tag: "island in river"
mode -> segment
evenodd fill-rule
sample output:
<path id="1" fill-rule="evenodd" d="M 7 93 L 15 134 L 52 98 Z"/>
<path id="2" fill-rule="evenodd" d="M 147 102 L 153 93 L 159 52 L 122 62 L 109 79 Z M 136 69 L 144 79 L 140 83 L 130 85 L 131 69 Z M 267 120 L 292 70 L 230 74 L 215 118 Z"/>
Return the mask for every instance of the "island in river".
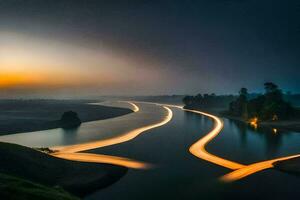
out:
<path id="1" fill-rule="evenodd" d="M 59 122 L 64 112 L 69 111 L 73 111 L 77 113 L 81 121 L 84 122 L 107 119 L 131 113 L 132 110 L 124 108 L 119 108 L 97 105 L 87 104 L 93 101 L 67 100 L 0 100 L 0 135 L 12 134 L 16 133 L 37 131 L 62 127 L 62 123 Z"/>

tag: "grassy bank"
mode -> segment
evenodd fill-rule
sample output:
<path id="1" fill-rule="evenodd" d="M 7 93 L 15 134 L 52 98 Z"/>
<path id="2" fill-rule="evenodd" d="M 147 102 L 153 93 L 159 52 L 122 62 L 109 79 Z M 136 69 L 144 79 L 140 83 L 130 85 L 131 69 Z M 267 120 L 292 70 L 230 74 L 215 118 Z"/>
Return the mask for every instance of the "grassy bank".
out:
<path id="1" fill-rule="evenodd" d="M 28 199 L 33 200 L 42 200 L 40 199 L 47 200 L 78 200 L 80 199 L 68 193 L 61 188 L 55 187 L 48 187 L 19 178 L 12 176 L 11 176 L 4 174 L 0 174 L 0 199 L 13 200 L 24 200 Z"/>
<path id="2" fill-rule="evenodd" d="M 0 100 L 0 135 L 10 134 L 24 132 L 28 132 L 48 129 L 57 128 L 61 126 L 59 120 L 64 112 L 71 110 L 77 112 L 82 122 L 86 122 L 90 121 L 107 119 L 127 114 L 133 112 L 129 109 L 109 107 L 96 105 L 89 105 L 87 101 L 65 100 Z"/>
<path id="3" fill-rule="evenodd" d="M 100 189 L 109 185 L 120 179 L 127 172 L 127 168 L 105 164 L 87 163 L 71 161 L 60 159 L 38 151 L 36 150 L 18 145 L 6 143 L 0 143 L 0 173 L 5 174 L 23 179 L 47 186 L 48 187 L 56 187 L 58 186 L 71 193 L 78 196 L 83 196 L 96 190 Z"/>

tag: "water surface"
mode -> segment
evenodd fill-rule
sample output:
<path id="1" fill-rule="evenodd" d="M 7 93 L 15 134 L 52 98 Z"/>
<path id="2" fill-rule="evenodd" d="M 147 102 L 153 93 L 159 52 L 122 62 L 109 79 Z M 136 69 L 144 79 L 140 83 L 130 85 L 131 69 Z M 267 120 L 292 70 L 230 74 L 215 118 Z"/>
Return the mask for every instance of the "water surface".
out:
<path id="1" fill-rule="evenodd" d="M 221 184 L 217 179 L 231 170 L 194 157 L 188 150 L 191 145 L 210 131 L 214 127 L 211 119 L 194 113 L 186 112 L 176 108 L 172 108 L 173 118 L 168 124 L 145 132 L 135 139 L 125 143 L 92 150 L 88 152 L 125 157 L 154 164 L 155 168 L 148 170 L 131 170 L 118 182 L 107 188 L 98 191 L 86 197 L 87 200 L 151 199 L 238 199 L 297 199 L 300 195 L 300 178 L 295 176 L 277 171 L 272 169 L 257 173 L 231 184 Z M 226 119 L 224 119 L 224 129 L 207 147 L 208 151 L 221 157 L 244 164 L 248 164 L 272 158 L 294 154 L 300 152 L 300 133 L 294 132 L 280 132 L 275 133 L 269 130 L 255 130 L 241 123 Z M 73 144 L 109 138 L 148 124 L 160 121 L 165 115 L 165 110 L 158 106 L 141 103 L 137 103 L 141 111 L 112 119 L 84 123 L 79 129 L 67 132 L 62 129 L 57 129 L 28 133 L 11 135 L 0 137 L 0 140 L 13 142 L 30 146 L 49 146 Z"/>
<path id="2" fill-rule="evenodd" d="M 162 127 L 148 131 L 134 140 L 118 145 L 92 150 L 89 152 L 129 157 L 135 159 L 149 162 L 155 164 L 156 168 L 145 171 L 130 170 L 120 181 L 109 187 L 90 195 L 85 198 L 89 200 L 100 199 L 106 200 L 123 199 L 230 199 L 234 198 L 253 199 L 286 199 L 295 198 L 300 195 L 298 188 L 300 185 L 300 178 L 295 176 L 279 172 L 273 169 L 258 173 L 231 184 L 221 184 L 217 178 L 231 171 L 227 169 L 197 158 L 191 155 L 188 149 L 193 143 L 210 131 L 213 127 L 212 121 L 205 117 L 193 113 L 185 112 L 179 109 L 172 108 L 174 116 L 171 122 Z M 231 160 L 247 164 L 281 156 L 288 155 L 300 152 L 300 133 L 292 132 L 279 132 L 275 134 L 269 131 L 257 130 L 256 131 L 245 125 L 224 118 L 224 130 L 207 147 L 208 151 Z"/>
<path id="3" fill-rule="evenodd" d="M 140 108 L 139 112 L 136 112 L 121 116 L 109 119 L 95 121 L 83 123 L 76 129 L 67 130 L 65 129 L 59 128 L 48 130 L 14 134 L 0 136 L 0 141 L 20 144 L 25 146 L 34 147 L 44 147 L 59 146 L 75 144 L 94 141 L 111 138 L 124 133 L 132 130 L 146 125 L 155 123 L 160 122 L 165 115 L 166 110 L 161 107 L 155 105 L 147 104 L 137 104 Z M 127 108 L 133 109 L 132 105 L 126 102 L 102 102 L 98 105 L 103 105 Z"/>

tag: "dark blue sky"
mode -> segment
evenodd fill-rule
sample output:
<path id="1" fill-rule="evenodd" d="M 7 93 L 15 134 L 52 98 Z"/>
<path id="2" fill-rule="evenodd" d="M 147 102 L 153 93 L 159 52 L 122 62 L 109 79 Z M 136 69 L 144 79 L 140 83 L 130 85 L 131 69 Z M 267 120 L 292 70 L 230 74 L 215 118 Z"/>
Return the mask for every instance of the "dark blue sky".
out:
<path id="1" fill-rule="evenodd" d="M 164 74 L 161 79 L 162 88 L 155 85 L 147 84 L 138 89 L 139 93 L 159 94 L 164 93 L 190 93 L 205 92 L 228 93 L 236 92 L 240 87 L 247 87 L 251 90 L 260 90 L 264 81 L 273 81 L 286 90 L 300 92 L 300 1 L 294 0 L 282 1 L 274 0 L 267 1 L 261 0 L 245 0 L 175 1 L 91 1 L 45 0 L 41 1 L 35 0 L 0 0 L 0 30 L 19 32 L 75 43 L 92 49 L 104 46 L 112 51 L 118 52 L 130 58 L 136 58 L 140 63 L 141 68 L 146 67 Z M 119 89 L 115 88 L 114 93 L 118 93 Z M 144 67 L 143 61 L 149 64 Z"/>

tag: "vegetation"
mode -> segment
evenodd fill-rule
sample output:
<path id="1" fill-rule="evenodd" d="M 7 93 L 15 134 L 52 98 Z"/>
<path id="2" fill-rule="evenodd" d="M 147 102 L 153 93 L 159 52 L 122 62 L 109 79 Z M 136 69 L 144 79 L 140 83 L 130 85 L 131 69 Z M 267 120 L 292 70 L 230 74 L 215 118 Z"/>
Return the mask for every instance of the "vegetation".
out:
<path id="1" fill-rule="evenodd" d="M 68 112 L 64 112 L 60 120 L 61 127 L 66 129 L 71 128 L 75 128 L 79 126 L 80 126 L 81 122 L 80 118 L 79 118 L 77 113 L 72 111 L 66 111 Z"/>
<path id="2" fill-rule="evenodd" d="M 272 127 L 273 130 L 277 131 L 277 128 L 287 130 L 300 131 L 300 109 L 291 105 L 300 105 L 300 94 L 291 94 L 291 92 L 283 93 L 279 87 L 274 83 L 270 82 L 266 82 L 264 86 L 265 93 L 261 94 L 248 92 L 247 88 L 241 88 L 237 96 L 231 95 L 225 95 L 205 94 L 203 95 L 199 94 L 195 96 L 185 96 L 183 99 L 184 107 L 188 109 L 196 109 L 214 113 L 218 113 L 234 119 L 237 119 L 248 123 L 253 127 L 257 129 L 258 125 L 266 127 Z"/>
<path id="3" fill-rule="evenodd" d="M 49 187 L 41 185 L 36 183 L 12 176 L 4 174 L 0 174 L 0 199 L 4 199 L 25 200 L 23 199 L 38 200 L 42 199 L 45 200 L 79 200 L 78 198 L 71 195 L 59 187 Z"/>
<path id="4" fill-rule="evenodd" d="M 118 180 L 127 172 L 127 168 L 105 164 L 86 163 L 66 160 L 57 158 L 45 153 L 26 147 L 14 144 L 4 143 L 0 142 L 0 173 L 20 178 L 52 188 L 58 186 L 71 193 L 78 196 L 83 196 L 89 193 L 107 186 Z"/>
<path id="5" fill-rule="evenodd" d="M 295 112 L 294 108 L 290 104 L 284 100 L 282 92 L 277 85 L 271 82 L 267 82 L 264 84 L 265 92 L 263 95 L 260 95 L 255 98 L 251 99 L 248 98 L 248 92 L 246 88 L 241 88 L 238 98 L 230 103 L 228 114 L 245 119 L 251 119 L 255 118 L 264 121 L 273 121 L 289 119 L 292 117 Z"/>
<path id="6" fill-rule="evenodd" d="M 183 102 L 185 106 L 185 108 L 189 108 L 205 110 L 213 108 L 226 108 L 230 102 L 234 100 L 236 97 L 232 95 L 220 95 L 218 96 L 213 93 L 211 94 L 205 94 L 203 95 L 199 94 L 195 96 L 186 96 L 183 98 Z"/>

